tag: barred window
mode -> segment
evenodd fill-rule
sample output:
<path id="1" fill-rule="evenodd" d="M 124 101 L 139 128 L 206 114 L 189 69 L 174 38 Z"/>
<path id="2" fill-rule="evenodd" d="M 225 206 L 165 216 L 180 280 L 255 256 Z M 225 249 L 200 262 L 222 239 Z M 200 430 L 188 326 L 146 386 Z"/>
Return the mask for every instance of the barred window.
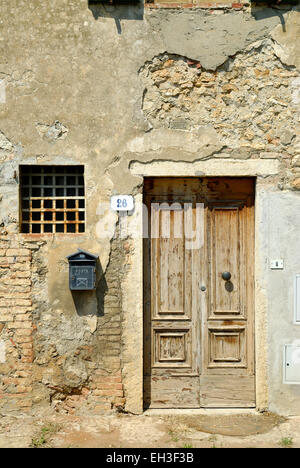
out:
<path id="1" fill-rule="evenodd" d="M 81 233 L 85 231 L 85 199 L 84 176 L 84 166 L 50 166 L 24 165 L 20 167 L 20 182 L 21 216 L 20 229 L 22 233 Z"/>

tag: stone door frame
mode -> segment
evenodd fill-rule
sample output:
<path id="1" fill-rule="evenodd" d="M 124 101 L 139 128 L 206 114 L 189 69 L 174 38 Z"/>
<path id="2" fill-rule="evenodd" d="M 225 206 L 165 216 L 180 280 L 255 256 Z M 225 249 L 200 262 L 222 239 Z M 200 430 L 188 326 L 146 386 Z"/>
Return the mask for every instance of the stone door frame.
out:
<path id="1" fill-rule="evenodd" d="M 267 309 L 266 280 L 264 268 L 265 260 L 263 253 L 263 246 L 264 242 L 263 231 L 260 227 L 264 222 L 262 210 L 262 197 L 265 187 L 265 176 L 278 175 L 279 167 L 279 161 L 271 160 L 222 161 L 218 160 L 200 161 L 187 164 L 182 162 L 156 161 L 146 164 L 135 162 L 130 169 L 131 175 L 142 177 L 201 177 L 256 177 L 255 210 L 255 316 L 255 356 L 256 378 L 256 410 L 268 409 L 269 398 L 268 394 L 267 357 Z M 138 414 L 143 413 L 143 238 L 133 239 L 133 251 L 130 269 L 122 285 L 123 307 L 123 351 L 122 355 L 123 367 L 123 377 L 126 400 L 126 410 Z M 135 203 L 142 203 L 143 195 L 140 193 L 135 196 Z"/>

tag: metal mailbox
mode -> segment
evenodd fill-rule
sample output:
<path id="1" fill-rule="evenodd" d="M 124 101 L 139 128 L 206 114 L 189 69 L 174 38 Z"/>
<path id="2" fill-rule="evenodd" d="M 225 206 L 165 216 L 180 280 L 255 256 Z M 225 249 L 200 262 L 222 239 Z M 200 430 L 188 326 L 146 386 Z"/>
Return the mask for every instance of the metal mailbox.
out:
<path id="1" fill-rule="evenodd" d="M 67 258 L 69 262 L 69 282 L 70 290 L 76 290 L 80 291 L 85 290 L 94 290 L 96 285 L 96 262 L 98 257 L 88 252 L 80 249 L 76 253 L 69 255 Z"/>

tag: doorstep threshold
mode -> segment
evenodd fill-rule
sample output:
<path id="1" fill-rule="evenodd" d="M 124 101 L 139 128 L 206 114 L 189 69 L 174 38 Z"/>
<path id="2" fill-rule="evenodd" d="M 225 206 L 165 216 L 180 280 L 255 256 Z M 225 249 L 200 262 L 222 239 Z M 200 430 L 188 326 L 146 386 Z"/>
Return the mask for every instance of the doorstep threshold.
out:
<path id="1" fill-rule="evenodd" d="M 179 408 L 181 409 L 176 408 L 172 409 L 173 408 L 159 408 L 155 409 L 155 408 L 144 410 L 143 415 L 148 416 L 154 416 L 159 415 L 157 416 L 174 415 L 222 415 L 245 414 L 262 414 L 255 408 Z"/>

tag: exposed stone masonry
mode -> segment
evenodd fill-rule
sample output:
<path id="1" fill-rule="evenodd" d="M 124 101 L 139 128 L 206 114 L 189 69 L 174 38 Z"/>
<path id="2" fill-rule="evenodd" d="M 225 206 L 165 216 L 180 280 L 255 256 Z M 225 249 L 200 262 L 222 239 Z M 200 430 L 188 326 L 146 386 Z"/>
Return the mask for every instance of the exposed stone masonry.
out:
<path id="1" fill-rule="evenodd" d="M 140 71 L 145 87 L 143 103 L 143 112 L 154 128 L 164 127 L 189 131 L 205 127 L 215 130 L 216 140 L 223 145 L 222 152 L 216 157 L 241 159 L 256 158 L 277 158 L 281 160 L 287 160 L 282 167 L 283 175 L 287 184 L 291 184 L 291 188 L 300 188 L 299 179 L 300 132 L 299 125 L 299 72 L 293 67 L 285 66 L 275 54 L 270 40 L 252 46 L 248 51 L 236 55 L 215 71 L 205 70 L 200 63 L 184 57 L 166 54 L 156 57 L 145 65 Z"/>

